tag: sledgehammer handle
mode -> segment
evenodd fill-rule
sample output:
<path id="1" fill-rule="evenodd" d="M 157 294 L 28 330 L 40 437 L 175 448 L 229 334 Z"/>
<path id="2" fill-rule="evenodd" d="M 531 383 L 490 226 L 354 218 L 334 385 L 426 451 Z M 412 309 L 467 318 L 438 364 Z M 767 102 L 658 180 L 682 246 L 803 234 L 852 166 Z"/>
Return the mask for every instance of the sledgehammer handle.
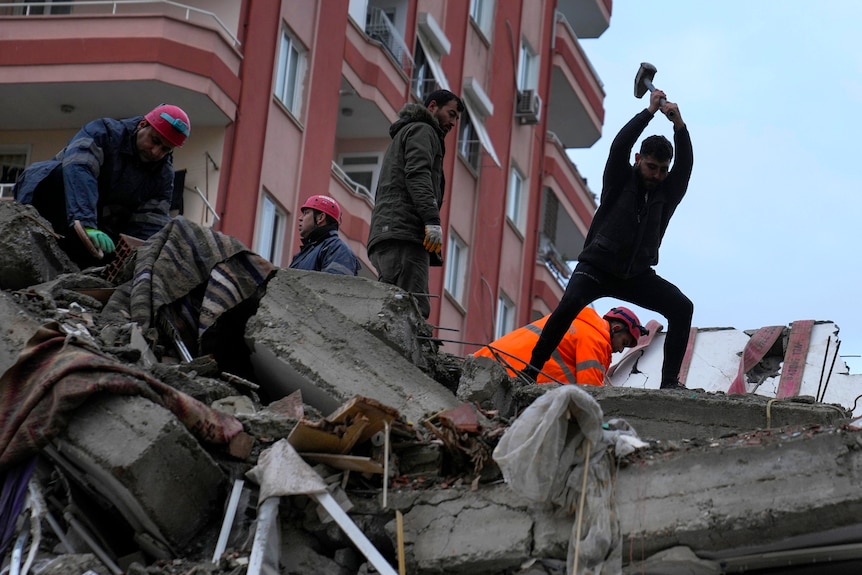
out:
<path id="1" fill-rule="evenodd" d="M 651 93 L 655 91 L 655 87 L 654 86 L 650 80 L 644 77 L 643 82 L 644 84 L 647 88 L 650 93 Z M 659 103 L 660 107 L 664 105 L 666 101 L 665 98 L 660 98 Z"/>
<path id="2" fill-rule="evenodd" d="M 645 86 L 646 86 L 650 93 L 651 93 L 656 89 L 652 83 L 648 78 L 643 80 Z M 659 107 L 663 106 L 666 102 L 666 98 L 660 98 L 659 103 Z M 667 114 L 668 119 L 673 119 L 675 113 L 672 111 Z"/>

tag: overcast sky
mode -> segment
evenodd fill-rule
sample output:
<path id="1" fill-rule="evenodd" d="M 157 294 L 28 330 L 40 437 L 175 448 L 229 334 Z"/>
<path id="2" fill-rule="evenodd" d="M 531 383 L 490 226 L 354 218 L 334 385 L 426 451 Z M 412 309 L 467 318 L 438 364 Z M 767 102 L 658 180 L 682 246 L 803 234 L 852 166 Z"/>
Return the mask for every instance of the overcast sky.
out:
<path id="1" fill-rule="evenodd" d="M 649 103 L 634 97 L 634 78 L 641 61 L 651 62 L 658 70 L 653 83 L 678 105 L 691 134 L 695 161 L 688 192 L 673 218 L 663 242 L 656 271 L 682 289 L 695 303 L 694 326 L 750 329 L 808 319 L 833 321 L 840 327 L 841 356 L 862 354 L 862 314 L 859 300 L 862 258 L 862 197 L 859 130 L 862 105 L 862 1 L 724 0 L 720 2 L 615 0 L 609 28 L 600 38 L 580 40 L 605 89 L 603 137 L 588 150 L 571 150 L 569 155 L 596 194 L 600 194 L 601 178 L 610 142 L 624 123 Z M 658 133 L 672 139 L 671 123 L 658 113 L 642 136 Z M 843 357 L 853 373 L 862 373 L 861 358 Z M 653 318 L 666 325 L 664 318 L 636 307 L 643 324 Z M 595 305 L 601 310 L 617 302 L 602 298 Z"/>

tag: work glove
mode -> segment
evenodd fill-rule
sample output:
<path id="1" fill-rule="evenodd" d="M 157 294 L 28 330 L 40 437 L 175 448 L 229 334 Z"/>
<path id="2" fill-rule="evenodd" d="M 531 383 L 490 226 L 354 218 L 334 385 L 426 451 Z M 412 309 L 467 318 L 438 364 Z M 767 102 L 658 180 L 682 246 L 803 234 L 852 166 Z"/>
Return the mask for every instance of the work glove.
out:
<path id="1" fill-rule="evenodd" d="M 100 249 L 105 253 L 113 253 L 115 250 L 115 245 L 112 239 L 106 234 L 98 229 L 90 228 L 85 228 L 85 232 L 94 245 Z"/>
<path id="2" fill-rule="evenodd" d="M 426 251 L 440 255 L 442 248 L 442 229 L 440 225 L 425 225 L 425 235 L 423 245 Z"/>

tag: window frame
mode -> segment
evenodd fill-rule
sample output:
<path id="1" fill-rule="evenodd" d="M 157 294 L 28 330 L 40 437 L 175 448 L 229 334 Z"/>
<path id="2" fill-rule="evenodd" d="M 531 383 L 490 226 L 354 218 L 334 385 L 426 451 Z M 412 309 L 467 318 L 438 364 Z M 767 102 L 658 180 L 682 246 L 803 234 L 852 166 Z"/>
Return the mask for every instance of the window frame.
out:
<path id="1" fill-rule="evenodd" d="M 258 213 L 258 232 L 255 241 L 255 253 L 276 265 L 280 265 L 283 255 L 283 249 L 288 219 L 288 214 L 270 194 L 265 189 L 262 195 Z"/>
<path id="2" fill-rule="evenodd" d="M 539 56 L 529 43 L 524 39 L 522 39 L 520 48 L 517 75 L 517 85 L 519 91 L 530 90 L 535 90 L 538 84 Z"/>
<path id="3" fill-rule="evenodd" d="M 273 93 L 277 100 L 292 114 L 298 118 L 301 114 L 302 96 L 306 70 L 307 50 L 284 23 L 281 28 L 276 66 L 276 75 L 273 88 Z M 296 57 L 291 59 L 292 54 Z"/>
<path id="4" fill-rule="evenodd" d="M 517 310 L 515 305 L 511 298 L 506 295 L 505 292 L 501 291 L 498 300 L 497 311 L 495 315 L 495 328 L 494 341 L 513 331 L 516 327 L 515 322 Z"/>
<path id="5" fill-rule="evenodd" d="M 480 167 L 481 153 L 482 145 L 475 128 L 473 120 L 468 110 L 465 109 L 461 114 L 458 123 L 458 128 L 457 151 L 459 156 L 474 172 L 478 173 Z"/>
<path id="6" fill-rule="evenodd" d="M 454 230 L 450 228 L 447 243 L 445 263 L 444 288 L 445 292 L 457 303 L 463 307 L 463 298 L 465 294 L 468 251 L 468 245 L 458 235 Z"/>
<path id="7" fill-rule="evenodd" d="M 492 35 L 492 29 L 494 18 L 495 4 L 494 0 L 471 0 L 469 12 L 471 20 L 486 38 L 490 40 Z"/>
<path id="8" fill-rule="evenodd" d="M 528 181 L 521 171 L 516 165 L 512 164 L 510 168 L 509 181 L 507 186 L 506 209 L 506 217 L 518 231 L 523 232 L 526 219 L 524 214 L 525 192 L 528 188 Z M 513 184 L 517 181 L 517 190 L 514 189 Z"/>

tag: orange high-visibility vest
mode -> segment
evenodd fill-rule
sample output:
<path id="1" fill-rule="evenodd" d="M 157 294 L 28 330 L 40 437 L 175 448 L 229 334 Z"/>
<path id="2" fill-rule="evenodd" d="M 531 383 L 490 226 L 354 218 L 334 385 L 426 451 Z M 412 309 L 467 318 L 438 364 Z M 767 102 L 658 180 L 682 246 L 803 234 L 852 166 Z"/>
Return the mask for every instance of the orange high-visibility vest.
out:
<path id="1" fill-rule="evenodd" d="M 537 383 L 547 383 L 555 380 L 565 384 L 576 383 L 603 386 L 605 374 L 610 365 L 612 354 L 609 323 L 598 315 L 592 308 L 585 308 L 578 315 L 568 329 L 557 348 L 543 367 L 537 379 Z M 549 314 L 537 321 L 512 331 L 472 355 L 491 357 L 506 366 L 510 375 L 515 376 L 515 370 L 522 370 L 529 361 L 532 351 L 549 316 Z"/>

